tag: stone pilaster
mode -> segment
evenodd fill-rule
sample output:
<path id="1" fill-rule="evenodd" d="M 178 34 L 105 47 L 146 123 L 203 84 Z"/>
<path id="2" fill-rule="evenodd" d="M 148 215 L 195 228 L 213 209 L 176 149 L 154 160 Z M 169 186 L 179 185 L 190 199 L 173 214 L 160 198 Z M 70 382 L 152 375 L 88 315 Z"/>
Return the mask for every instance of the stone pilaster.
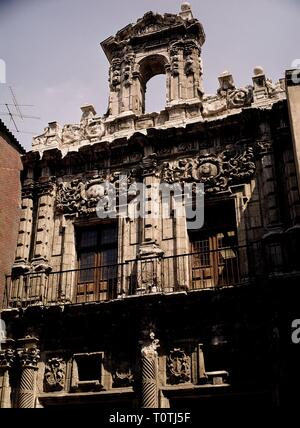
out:
<path id="1" fill-rule="evenodd" d="M 262 203 L 262 208 L 264 228 L 264 233 L 263 237 L 265 254 L 267 258 L 267 268 L 270 274 L 277 271 L 281 271 L 283 264 L 282 241 L 282 234 L 283 230 L 282 225 L 280 208 L 279 204 L 277 183 L 275 171 L 275 161 L 273 152 L 269 149 L 263 156 L 261 160 L 261 165 L 260 186 L 261 190 L 260 195 Z"/>
<path id="2" fill-rule="evenodd" d="M 23 345 L 18 351 L 19 358 L 21 366 L 21 375 L 19 389 L 18 393 L 17 408 L 34 408 L 36 400 L 36 372 L 38 369 L 38 362 L 40 358 L 40 352 L 38 348 L 38 339 L 29 337 L 21 340 L 18 342 Z"/>
<path id="3" fill-rule="evenodd" d="M 54 192 L 54 183 L 47 177 L 42 177 L 38 185 L 38 203 L 37 212 L 36 231 L 33 260 L 32 261 L 33 265 L 36 270 L 44 270 L 48 268 L 50 245 L 51 231 L 53 220 Z"/>
<path id="4" fill-rule="evenodd" d="M 155 339 L 155 335 L 152 331 L 149 336 L 149 340 L 144 343 L 141 350 L 141 378 L 141 408 L 158 408 L 158 358 L 157 349 L 159 345 L 159 340 Z"/>
<path id="5" fill-rule="evenodd" d="M 292 224 L 295 225 L 300 223 L 300 211 L 299 192 L 297 179 L 297 175 L 293 153 L 291 149 L 287 148 L 283 151 L 283 159 L 285 174 L 286 186 L 288 199 L 290 216 L 292 221 Z"/>
<path id="6" fill-rule="evenodd" d="M 13 347 L 14 341 L 10 339 L 6 339 L 5 345 L 2 345 L 2 350 L 0 350 L 0 408 L 12 408 L 11 397 L 10 373 L 10 370 L 14 361 L 15 356 L 15 352 Z"/>
<path id="7" fill-rule="evenodd" d="M 159 246 L 161 236 L 159 227 L 161 223 L 159 218 L 160 200 L 159 184 L 161 180 L 156 176 L 157 156 L 153 153 L 143 159 L 142 165 L 143 171 L 143 180 L 144 188 L 142 218 L 143 225 L 142 234 L 142 242 L 139 249 L 139 257 L 141 260 L 138 265 L 138 288 L 137 292 L 156 291 L 162 286 L 161 281 L 161 265 L 159 257 L 163 255 L 163 251 Z M 152 261 L 148 259 L 153 258 Z"/>
<path id="8" fill-rule="evenodd" d="M 23 184 L 22 191 L 22 197 L 21 210 L 22 208 L 20 219 L 18 239 L 17 244 L 16 255 L 14 264 L 13 269 L 22 270 L 28 270 L 30 251 L 31 238 L 33 223 L 33 193 L 34 189 L 33 172 L 31 168 L 27 172 L 27 177 Z"/>
<path id="9" fill-rule="evenodd" d="M 181 255 L 190 253 L 189 246 L 189 239 L 187 229 L 186 209 L 183 203 L 182 195 L 179 196 L 181 197 L 173 198 L 173 209 L 175 217 L 175 228 L 176 250 L 176 255 Z M 178 258 L 175 265 L 176 267 L 177 285 L 183 290 L 189 288 L 190 282 L 189 273 L 190 275 L 189 262 L 189 257 L 183 256 Z M 178 289 L 173 291 L 179 291 Z"/>
<path id="10" fill-rule="evenodd" d="M 263 201 L 265 202 L 264 213 L 265 223 L 265 227 L 267 230 L 278 229 L 281 222 L 280 215 L 279 203 L 277 193 L 276 178 L 274 168 L 275 163 L 273 153 L 269 152 L 263 156 L 261 161 L 262 167 L 262 185 Z"/>

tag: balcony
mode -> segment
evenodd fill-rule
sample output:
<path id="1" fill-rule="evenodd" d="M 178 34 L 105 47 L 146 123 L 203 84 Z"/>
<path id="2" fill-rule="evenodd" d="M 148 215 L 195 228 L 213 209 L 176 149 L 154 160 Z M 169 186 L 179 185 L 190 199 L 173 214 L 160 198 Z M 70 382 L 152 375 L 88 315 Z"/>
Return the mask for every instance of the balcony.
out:
<path id="1" fill-rule="evenodd" d="M 56 272 L 38 272 L 30 273 L 19 276 L 8 276 L 6 282 L 6 290 L 4 298 L 4 308 L 11 308 L 26 307 L 36 305 L 46 306 L 68 304 L 76 304 L 94 302 L 102 302 L 126 298 L 132 296 L 160 293 L 169 293 L 223 288 L 236 286 L 269 274 L 283 271 L 281 248 L 275 245 L 266 252 L 261 243 L 253 243 L 249 246 L 228 247 L 213 251 L 205 251 L 168 257 L 147 258 L 131 260 L 119 264 Z"/>

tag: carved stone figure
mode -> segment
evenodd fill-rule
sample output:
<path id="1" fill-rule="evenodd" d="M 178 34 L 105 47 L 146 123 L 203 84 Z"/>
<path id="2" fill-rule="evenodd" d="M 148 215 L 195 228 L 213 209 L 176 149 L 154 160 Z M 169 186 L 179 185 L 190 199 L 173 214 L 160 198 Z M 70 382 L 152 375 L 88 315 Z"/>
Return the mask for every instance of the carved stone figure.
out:
<path id="1" fill-rule="evenodd" d="M 132 53 L 128 53 L 125 57 L 124 61 L 123 76 L 124 81 L 126 86 L 131 85 L 132 83 L 132 75 L 134 60 L 135 55 Z"/>
<path id="2" fill-rule="evenodd" d="M 110 75 L 111 73 L 111 85 L 112 89 L 115 89 L 120 85 L 121 81 L 121 60 L 118 58 L 116 58 L 112 60 Z"/>
<path id="3" fill-rule="evenodd" d="M 170 51 L 171 63 L 171 75 L 175 77 L 179 75 L 179 59 L 180 61 L 179 53 L 179 49 L 177 46 L 173 46 Z"/>
<path id="4" fill-rule="evenodd" d="M 191 381 L 191 358 L 185 352 L 185 351 L 180 348 L 175 348 L 171 350 L 167 360 L 167 380 L 169 384 L 177 384 L 189 382 Z"/>
<path id="5" fill-rule="evenodd" d="M 44 387 L 46 392 L 60 391 L 64 389 L 65 381 L 65 373 L 66 367 L 65 363 L 62 358 L 54 357 L 48 360 L 46 364 L 44 378 Z"/>

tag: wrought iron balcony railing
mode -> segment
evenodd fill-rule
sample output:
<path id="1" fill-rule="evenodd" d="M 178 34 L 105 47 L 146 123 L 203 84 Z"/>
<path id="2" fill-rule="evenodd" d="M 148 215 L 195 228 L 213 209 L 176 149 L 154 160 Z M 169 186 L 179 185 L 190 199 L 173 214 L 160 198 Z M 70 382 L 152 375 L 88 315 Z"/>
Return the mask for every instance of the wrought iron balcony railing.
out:
<path id="1" fill-rule="evenodd" d="M 282 260 L 280 248 L 274 247 L 267 258 L 260 243 L 255 243 L 250 246 L 228 247 L 212 251 L 199 252 L 168 257 L 162 257 L 130 260 L 124 263 L 119 264 L 56 272 L 37 272 L 16 276 L 7 276 L 4 304 L 6 308 L 40 305 L 48 306 L 60 304 L 70 304 L 107 301 L 131 296 L 155 293 L 172 293 L 176 292 L 209 289 L 234 286 L 269 273 L 282 270 Z"/>

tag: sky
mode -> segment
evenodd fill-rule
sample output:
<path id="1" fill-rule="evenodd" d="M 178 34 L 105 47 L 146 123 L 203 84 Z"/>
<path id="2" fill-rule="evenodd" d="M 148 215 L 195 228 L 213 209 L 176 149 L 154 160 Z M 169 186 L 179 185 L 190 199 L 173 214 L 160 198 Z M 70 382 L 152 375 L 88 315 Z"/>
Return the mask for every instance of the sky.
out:
<path id="1" fill-rule="evenodd" d="M 181 0 L 0 0 L 0 58 L 6 63 L 6 84 L 0 82 L 0 104 L 13 103 L 9 87 L 12 87 L 19 104 L 32 105 L 21 107 L 23 115 L 39 117 L 41 119 L 15 119 L 19 133 L 6 115 L 0 117 L 26 149 L 30 150 L 33 135 L 40 135 L 49 122 L 56 121 L 62 125 L 79 122 L 81 114 L 80 105 L 93 104 L 98 114 L 106 113 L 108 102 L 108 62 L 100 46 L 102 41 L 128 24 L 135 21 L 150 10 L 161 13 L 179 13 Z M 237 86 L 244 86 L 252 83 L 253 68 L 258 65 L 263 66 L 266 75 L 275 81 L 284 76 L 285 70 L 290 68 L 293 61 L 300 57 L 300 0 L 191 0 L 193 15 L 203 24 L 206 35 L 202 56 L 204 69 L 204 87 L 206 95 L 215 93 L 218 86 L 218 76 L 225 70 L 232 72 Z M 164 102 L 160 96 L 166 92 L 162 88 L 164 76 L 152 78 L 148 85 L 146 108 L 148 112 L 162 110 Z M 6 113 L 6 106 L 0 105 L 0 113 Z"/>

